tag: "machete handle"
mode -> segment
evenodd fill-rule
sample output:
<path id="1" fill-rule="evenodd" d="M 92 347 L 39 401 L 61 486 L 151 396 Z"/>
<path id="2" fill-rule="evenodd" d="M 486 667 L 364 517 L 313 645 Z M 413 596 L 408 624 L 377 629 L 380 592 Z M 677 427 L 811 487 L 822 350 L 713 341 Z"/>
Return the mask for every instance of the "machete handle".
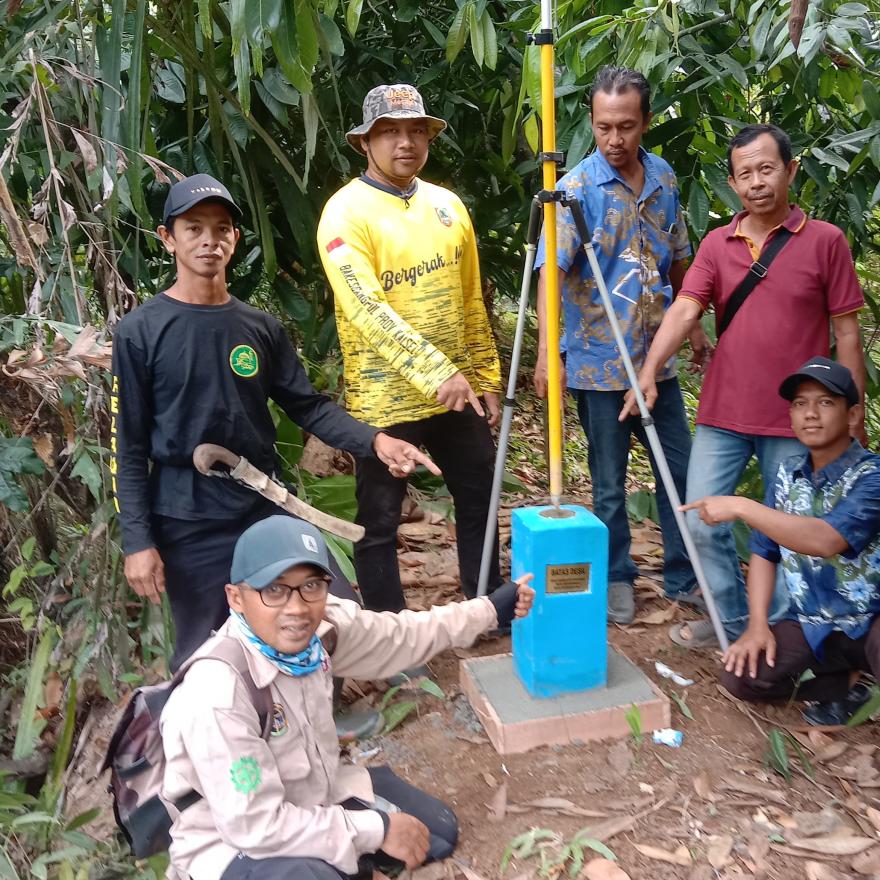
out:
<path id="1" fill-rule="evenodd" d="M 231 470 L 237 466 L 240 460 L 239 456 L 224 447 L 214 444 L 201 444 L 193 451 L 193 463 L 196 469 L 203 475 L 208 475 L 214 470 L 214 466 L 218 463 L 225 465 Z"/>

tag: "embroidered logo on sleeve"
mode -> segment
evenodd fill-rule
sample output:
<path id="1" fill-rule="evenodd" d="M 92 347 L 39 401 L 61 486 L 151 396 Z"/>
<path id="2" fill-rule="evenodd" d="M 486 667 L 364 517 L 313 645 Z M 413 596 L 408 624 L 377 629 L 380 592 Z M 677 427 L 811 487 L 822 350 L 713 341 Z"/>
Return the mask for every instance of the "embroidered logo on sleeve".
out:
<path id="1" fill-rule="evenodd" d="M 241 344 L 235 346 L 230 353 L 229 358 L 230 367 L 235 374 L 243 378 L 249 378 L 255 376 L 259 370 L 259 361 L 256 351 L 249 345 Z"/>
<path id="2" fill-rule="evenodd" d="M 249 794 L 255 791 L 261 783 L 261 771 L 256 759 L 250 756 L 244 756 L 233 762 L 230 768 L 230 777 L 235 790 L 243 794 Z"/>

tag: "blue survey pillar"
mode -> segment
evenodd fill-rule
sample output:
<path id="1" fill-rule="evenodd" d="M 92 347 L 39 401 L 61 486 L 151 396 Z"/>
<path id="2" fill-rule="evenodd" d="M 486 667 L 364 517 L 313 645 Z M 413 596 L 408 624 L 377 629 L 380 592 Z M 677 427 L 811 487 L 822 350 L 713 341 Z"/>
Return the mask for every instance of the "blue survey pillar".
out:
<path id="1" fill-rule="evenodd" d="M 608 529 L 596 516 L 581 506 L 516 508 L 512 513 L 512 574 L 514 579 L 530 571 L 535 575 L 532 584 L 536 591 L 534 606 L 528 617 L 514 621 L 512 633 L 514 669 L 532 697 L 548 697 L 607 685 L 607 632 Z"/>

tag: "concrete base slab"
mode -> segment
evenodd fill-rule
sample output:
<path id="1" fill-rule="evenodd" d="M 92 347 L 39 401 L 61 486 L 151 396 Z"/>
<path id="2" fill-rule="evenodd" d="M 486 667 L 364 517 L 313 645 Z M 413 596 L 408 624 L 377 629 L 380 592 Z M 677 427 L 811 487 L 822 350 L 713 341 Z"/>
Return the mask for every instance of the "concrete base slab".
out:
<path id="1" fill-rule="evenodd" d="M 652 730 L 669 726 L 671 714 L 669 700 L 637 667 L 622 655 L 608 648 L 608 686 L 546 699 L 536 699 L 529 694 L 514 671 L 512 654 L 472 658 L 460 662 L 460 684 L 496 750 L 502 755 L 521 753 L 540 746 L 575 744 L 627 736 L 632 733 L 624 715 L 634 705 L 639 709 L 643 731 L 649 735 Z"/>

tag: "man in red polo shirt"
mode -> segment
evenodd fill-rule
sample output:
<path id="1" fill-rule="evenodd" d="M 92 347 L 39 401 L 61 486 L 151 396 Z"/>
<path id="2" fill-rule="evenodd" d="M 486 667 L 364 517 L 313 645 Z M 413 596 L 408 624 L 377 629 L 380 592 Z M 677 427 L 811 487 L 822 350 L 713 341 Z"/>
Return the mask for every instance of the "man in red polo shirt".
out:
<path id="1" fill-rule="evenodd" d="M 837 359 L 850 370 L 862 395 L 864 391 L 864 362 L 857 312 L 865 304 L 846 239 L 835 225 L 808 218 L 798 206 L 788 204 L 788 191 L 798 168 L 788 136 L 774 125 L 748 125 L 735 135 L 728 147 L 729 183 L 743 203 L 744 211 L 706 236 L 652 344 L 638 379 L 650 407 L 656 398 L 655 375 L 677 350 L 708 307 L 713 306 L 720 327 L 732 295 L 755 263 L 760 275 L 763 255 L 782 227 L 793 233 L 723 332 L 703 383 L 687 480 L 687 501 L 711 495 L 732 495 L 752 455 L 757 458 L 765 485 L 772 485 L 782 459 L 804 451 L 792 432 L 785 402 L 775 392 L 784 378 L 811 357 L 830 353 L 829 323 L 834 332 Z M 708 528 L 691 511 L 688 521 L 728 637 L 733 641 L 743 633 L 748 615 L 745 586 L 730 525 Z M 669 636 L 685 647 L 711 647 L 717 643 L 709 620 L 673 626 Z M 787 608 L 787 595 L 778 580 L 773 610 L 776 617 Z M 630 391 L 621 418 L 633 409 Z M 857 426 L 857 436 L 863 435 L 863 423 Z"/>

